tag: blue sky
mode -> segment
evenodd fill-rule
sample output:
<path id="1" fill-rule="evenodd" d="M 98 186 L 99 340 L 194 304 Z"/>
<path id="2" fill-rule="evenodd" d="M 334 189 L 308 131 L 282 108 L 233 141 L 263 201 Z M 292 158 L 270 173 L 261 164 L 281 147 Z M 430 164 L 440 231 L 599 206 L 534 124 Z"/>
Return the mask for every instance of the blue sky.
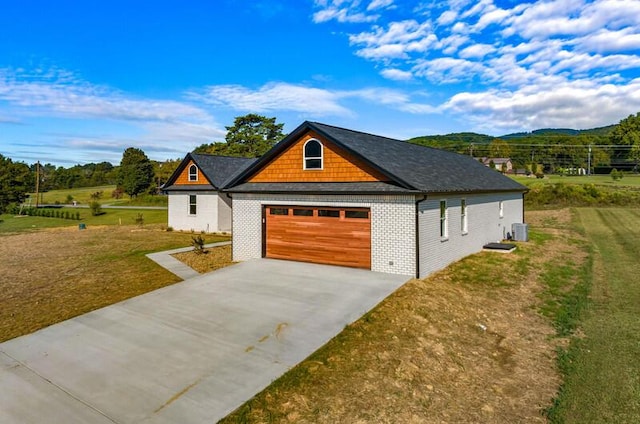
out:
<path id="1" fill-rule="evenodd" d="M 495 135 L 548 127 L 590 128 L 612 124 L 640 110 L 640 1 L 595 1 L 573 0 L 523 3 L 504 0 L 401 1 L 397 0 L 149 1 L 60 1 L 22 0 L 2 2 L 0 17 L 0 154 L 29 164 L 38 160 L 64 166 L 104 161 L 118 164 L 126 147 L 139 147 L 155 160 L 179 158 L 202 143 L 224 140 L 225 128 L 238 116 L 253 112 L 277 118 L 289 132 L 306 119 L 402 139 L 420 135 L 472 131 Z"/>

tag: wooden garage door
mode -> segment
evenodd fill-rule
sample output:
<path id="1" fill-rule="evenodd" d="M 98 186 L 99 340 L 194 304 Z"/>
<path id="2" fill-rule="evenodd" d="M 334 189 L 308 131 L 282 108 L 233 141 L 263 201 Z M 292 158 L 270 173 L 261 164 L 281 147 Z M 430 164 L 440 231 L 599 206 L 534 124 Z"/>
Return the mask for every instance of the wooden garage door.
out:
<path id="1" fill-rule="evenodd" d="M 366 208 L 340 208 L 281 206 L 265 206 L 265 257 L 362 268 L 371 269 L 371 225 L 370 210 Z"/>

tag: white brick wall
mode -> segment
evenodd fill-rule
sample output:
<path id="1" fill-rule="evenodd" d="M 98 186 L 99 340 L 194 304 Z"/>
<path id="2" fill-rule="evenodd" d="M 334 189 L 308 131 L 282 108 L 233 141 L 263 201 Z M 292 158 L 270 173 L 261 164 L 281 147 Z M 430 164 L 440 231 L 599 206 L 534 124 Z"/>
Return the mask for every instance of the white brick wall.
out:
<path id="1" fill-rule="evenodd" d="M 168 225 L 174 229 L 182 231 L 209 232 L 231 231 L 231 206 L 225 193 L 219 196 L 215 191 L 201 192 L 170 193 L 168 201 Z M 189 195 L 194 193 L 197 197 L 197 211 L 196 215 L 189 215 Z"/>
<path id="2" fill-rule="evenodd" d="M 372 270 L 382 272 L 415 276 L 416 259 L 415 246 L 415 203 L 414 196 L 386 196 L 330 195 L 325 196 L 297 195 L 240 194 L 236 192 L 233 196 L 233 259 L 239 261 L 262 257 L 262 205 L 279 205 L 354 207 L 367 207 L 371 209 L 372 231 Z"/>
<path id="3" fill-rule="evenodd" d="M 453 262 L 481 250 L 484 245 L 490 242 L 500 241 L 506 237 L 507 232 L 511 232 L 511 224 L 522 222 L 523 205 L 521 193 L 509 193 L 499 194 L 492 194 L 470 195 L 431 196 L 419 204 L 419 272 L 421 277 L 427 276 L 433 272 L 444 268 Z M 440 236 L 440 200 L 447 200 L 448 216 L 448 237 L 443 240 Z M 461 233 L 461 198 L 466 199 L 467 209 L 468 231 L 465 235 Z M 499 218 L 499 203 L 502 199 L 504 208 L 504 216 Z"/>

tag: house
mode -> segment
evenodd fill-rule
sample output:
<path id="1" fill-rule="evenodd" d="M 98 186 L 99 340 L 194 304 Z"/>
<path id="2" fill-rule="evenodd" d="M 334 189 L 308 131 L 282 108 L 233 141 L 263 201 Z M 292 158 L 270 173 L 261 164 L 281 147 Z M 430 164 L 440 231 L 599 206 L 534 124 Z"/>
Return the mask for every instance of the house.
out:
<path id="1" fill-rule="evenodd" d="M 162 188 L 168 195 L 168 226 L 176 230 L 204 232 L 225 232 L 231 230 L 231 198 L 221 190 L 229 180 L 255 161 L 254 159 L 188 153 Z"/>
<path id="2" fill-rule="evenodd" d="M 263 257 L 365 268 L 380 272 L 423 277 L 481 249 L 486 244 L 504 239 L 514 223 L 524 223 L 523 197 L 526 187 L 488 168 L 471 157 L 388 138 L 312 122 L 305 122 L 261 158 L 228 180 L 224 189 L 233 199 L 233 260 L 240 261 Z"/>
<path id="3" fill-rule="evenodd" d="M 482 157 L 480 159 L 485 166 L 490 167 L 493 162 L 493 164 L 495 169 L 500 172 L 507 173 L 511 173 L 513 170 L 513 166 L 512 162 L 510 158 L 494 158 Z"/>

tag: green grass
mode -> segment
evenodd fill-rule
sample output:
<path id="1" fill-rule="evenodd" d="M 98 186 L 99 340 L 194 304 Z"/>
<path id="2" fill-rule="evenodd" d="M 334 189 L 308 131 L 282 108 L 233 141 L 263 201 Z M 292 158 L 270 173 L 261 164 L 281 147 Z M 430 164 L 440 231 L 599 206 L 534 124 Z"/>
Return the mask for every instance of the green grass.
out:
<path id="1" fill-rule="evenodd" d="M 529 186 L 540 184 L 554 184 L 558 183 L 575 184 L 589 184 L 602 185 L 612 187 L 631 187 L 640 188 L 640 175 L 634 174 L 625 174 L 621 181 L 615 181 L 608 175 L 574 176 L 564 176 L 549 174 L 543 179 L 531 178 L 523 176 L 510 176 L 515 180 L 524 185 Z"/>
<path id="2" fill-rule="evenodd" d="M 122 206 L 167 206 L 167 196 L 161 195 L 153 195 L 142 194 L 132 200 L 126 195 L 120 199 L 116 199 L 112 198 L 112 193 L 117 186 L 109 185 L 107 186 L 101 186 L 80 188 L 56 190 L 40 193 L 40 204 L 69 204 L 69 196 L 79 203 L 85 205 L 92 201 L 91 194 L 101 191 L 103 192 L 102 196 L 99 200 L 101 204 L 106 204 Z M 30 193 L 31 204 L 35 206 L 35 193 Z"/>
<path id="3" fill-rule="evenodd" d="M 144 224 L 167 224 L 167 210 L 161 210 L 110 209 L 103 209 L 104 214 L 97 216 L 92 216 L 89 208 L 61 208 L 55 209 L 63 213 L 67 211 L 73 215 L 80 213 L 81 220 L 70 220 L 57 218 L 53 218 L 30 216 L 17 216 L 6 214 L 0 215 L 0 234 L 5 233 L 14 233 L 45 228 L 64 227 L 77 227 L 81 222 L 87 226 L 100 225 L 131 225 L 135 224 L 135 220 L 138 213 L 143 213 Z"/>
<path id="4" fill-rule="evenodd" d="M 640 423 L 640 260 L 640 210 L 615 208 L 603 209 L 585 208 L 577 210 L 578 219 L 593 249 L 593 275 L 589 278 L 592 283 L 590 301 L 581 316 L 580 325 L 581 335 L 573 338 L 568 348 L 559 350 L 559 364 L 564 377 L 564 383 L 553 406 L 548 412 L 549 420 L 554 423 Z M 565 309 L 572 310 L 572 305 L 566 305 Z"/>

